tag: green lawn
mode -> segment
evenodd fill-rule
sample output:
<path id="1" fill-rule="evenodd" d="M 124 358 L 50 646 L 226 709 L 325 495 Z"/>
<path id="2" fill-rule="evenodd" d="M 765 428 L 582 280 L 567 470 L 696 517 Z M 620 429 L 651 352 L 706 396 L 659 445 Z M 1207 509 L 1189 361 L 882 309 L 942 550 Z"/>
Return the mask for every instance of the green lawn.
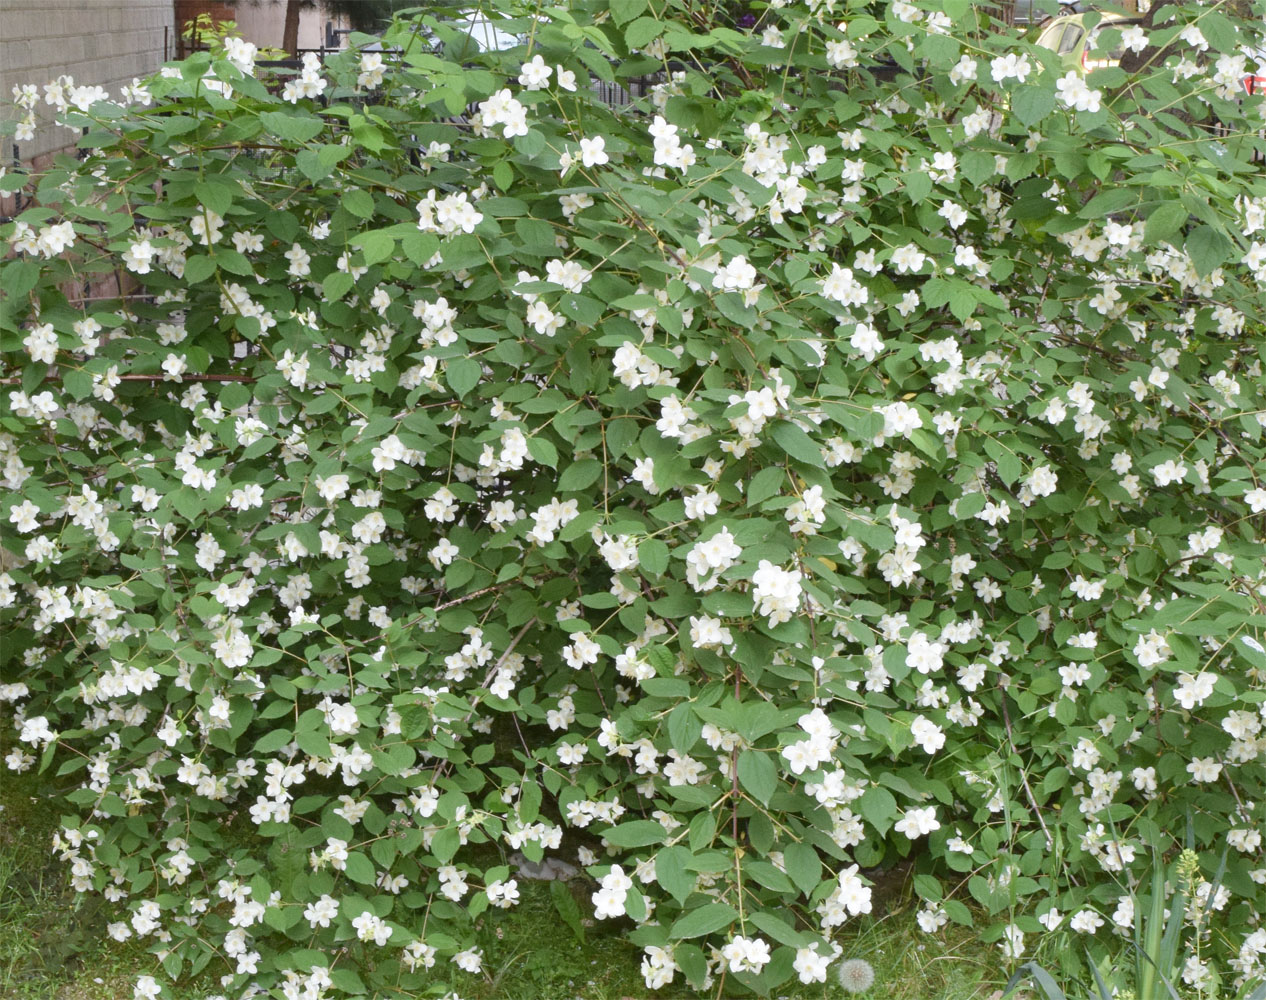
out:
<path id="1" fill-rule="evenodd" d="M 0 998 L 16 1000 L 130 1000 L 133 980 L 143 971 L 162 976 L 153 958 L 140 947 L 115 943 L 104 933 L 107 921 L 118 918 L 98 896 L 79 896 L 68 888 L 64 867 L 48 850 L 59 812 L 42 797 L 35 777 L 0 773 Z M 558 917 L 547 883 L 522 882 L 522 903 L 485 927 L 485 976 L 462 976 L 462 1000 L 626 1000 L 648 997 L 638 969 L 640 952 L 622 939 L 620 927 L 607 921 L 588 927 L 583 945 Z M 906 885 L 890 879 L 883 884 L 875 916 L 853 921 L 841 937 L 846 957 L 867 959 L 875 968 L 875 985 L 862 996 L 895 1000 L 963 1000 L 991 997 L 1004 980 L 996 948 L 977 942 L 970 931 L 952 928 L 932 939 L 918 931 Z M 792 980 L 778 994 L 796 1000 L 835 1000 L 846 995 L 836 982 L 806 988 Z M 192 999 L 219 991 L 215 964 L 197 981 L 169 989 L 169 996 Z M 575 885 L 583 915 L 590 912 L 586 891 Z M 656 996 L 680 997 L 684 994 L 669 988 Z"/>

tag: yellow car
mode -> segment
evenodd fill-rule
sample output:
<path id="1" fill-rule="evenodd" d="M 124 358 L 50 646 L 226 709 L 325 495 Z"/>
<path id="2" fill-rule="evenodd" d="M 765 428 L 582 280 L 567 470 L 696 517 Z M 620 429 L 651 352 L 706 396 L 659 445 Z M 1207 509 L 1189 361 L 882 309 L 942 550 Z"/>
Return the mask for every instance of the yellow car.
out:
<path id="1" fill-rule="evenodd" d="M 1058 54 L 1066 70 L 1088 73 L 1094 70 L 1118 66 L 1125 49 L 1121 40 L 1110 50 L 1100 50 L 1099 41 L 1103 32 L 1109 29 L 1123 29 L 1139 22 L 1140 18 L 1121 14 L 1097 13 L 1099 20 L 1092 28 L 1086 24 L 1088 13 L 1075 13 L 1052 18 L 1040 31 L 1035 44 Z"/>

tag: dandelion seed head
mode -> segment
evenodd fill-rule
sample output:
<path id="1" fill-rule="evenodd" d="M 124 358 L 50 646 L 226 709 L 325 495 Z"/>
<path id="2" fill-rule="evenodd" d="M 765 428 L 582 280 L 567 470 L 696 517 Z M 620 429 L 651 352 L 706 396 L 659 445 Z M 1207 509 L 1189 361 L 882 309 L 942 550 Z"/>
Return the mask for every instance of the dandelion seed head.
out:
<path id="1" fill-rule="evenodd" d="M 875 978 L 874 970 L 870 963 L 861 959 L 850 959 L 841 963 L 837 971 L 838 978 L 841 986 L 847 993 L 861 993 L 867 990 L 873 985 Z"/>

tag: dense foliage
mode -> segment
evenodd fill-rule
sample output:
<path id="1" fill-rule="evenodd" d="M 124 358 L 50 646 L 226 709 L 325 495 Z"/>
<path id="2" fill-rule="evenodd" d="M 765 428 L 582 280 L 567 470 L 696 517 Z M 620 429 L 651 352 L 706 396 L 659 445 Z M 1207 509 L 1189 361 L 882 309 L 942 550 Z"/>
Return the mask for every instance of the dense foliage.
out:
<path id="1" fill-rule="evenodd" d="M 397 20 L 378 49 L 257 73 L 252 45 L 231 38 L 128 89 L 124 102 L 67 79 L 16 93 L 27 131 L 42 99 L 60 111 L 85 153 L 48 171 L 5 236 L 2 402 L 4 686 L 18 739 L 9 768 L 45 767 L 70 787 L 58 850 L 76 887 L 115 904 L 114 937 L 146 939 L 170 978 L 219 968 L 227 996 L 256 987 L 303 998 L 457 991 L 483 961 L 483 930 L 520 896 L 513 851 L 585 865 L 596 918 L 626 921 L 650 989 L 821 982 L 841 955 L 832 938 L 873 908 L 867 871 L 913 856 L 924 931 L 973 920 L 1012 965 L 1046 939 L 1071 961 L 1120 951 L 1155 865 L 1190 890 L 1181 946 L 1182 981 L 1204 994 L 1263 976 L 1266 624 L 1263 295 L 1266 253 L 1261 96 L 1242 95 L 1262 29 L 1210 5 L 1173 5 L 1154 27 L 1106 30 L 1101 43 L 1153 54 L 1141 71 L 1069 69 L 966 2 L 771 4 L 740 15 L 686 0 L 579 1 L 497 24 L 521 45 L 485 52 L 442 19 Z M 119 274 L 123 299 L 78 294 Z M 137 997 L 172 989 L 143 975 Z"/>

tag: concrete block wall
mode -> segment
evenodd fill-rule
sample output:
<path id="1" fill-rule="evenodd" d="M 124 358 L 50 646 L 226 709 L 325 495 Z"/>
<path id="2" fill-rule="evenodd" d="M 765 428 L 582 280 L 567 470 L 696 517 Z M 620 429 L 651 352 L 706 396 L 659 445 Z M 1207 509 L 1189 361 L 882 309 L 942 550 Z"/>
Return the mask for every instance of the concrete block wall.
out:
<path id="1" fill-rule="evenodd" d="M 72 76 L 77 84 L 101 85 L 116 97 L 121 87 L 158 70 L 166 58 L 175 58 L 178 31 L 173 0 L 0 0 L 0 115 L 7 119 L 17 115 L 12 105 L 12 86 L 33 83 L 41 86 L 40 125 L 33 140 L 18 144 L 17 153 L 23 161 L 38 167 L 59 151 L 73 148 L 77 136 L 67 130 L 51 124 L 51 109 L 42 103 L 42 85 L 64 74 Z M 5 137 L 0 144 L 0 162 L 7 166 L 14 162 L 13 137 Z"/>

